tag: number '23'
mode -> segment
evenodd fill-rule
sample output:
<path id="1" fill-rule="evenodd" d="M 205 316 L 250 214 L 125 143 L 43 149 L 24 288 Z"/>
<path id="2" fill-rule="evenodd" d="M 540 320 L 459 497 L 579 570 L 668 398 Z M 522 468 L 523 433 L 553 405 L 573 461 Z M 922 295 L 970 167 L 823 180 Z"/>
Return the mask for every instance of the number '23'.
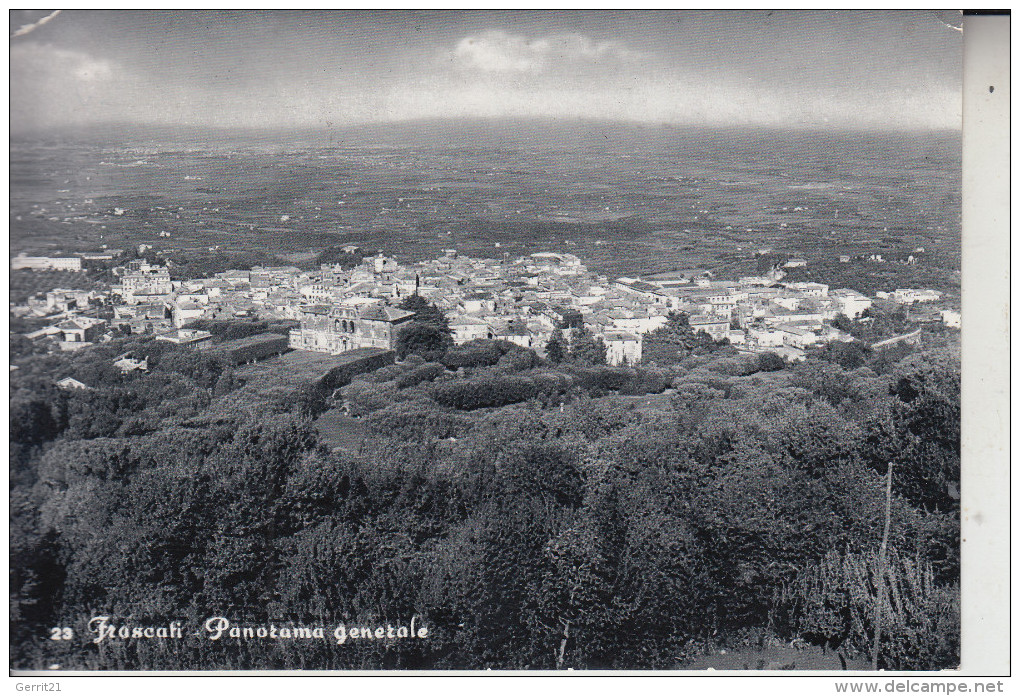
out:
<path id="1" fill-rule="evenodd" d="M 74 633 L 72 629 L 68 627 L 55 627 L 50 629 L 51 632 L 50 639 L 55 641 L 70 640 L 74 638 Z"/>

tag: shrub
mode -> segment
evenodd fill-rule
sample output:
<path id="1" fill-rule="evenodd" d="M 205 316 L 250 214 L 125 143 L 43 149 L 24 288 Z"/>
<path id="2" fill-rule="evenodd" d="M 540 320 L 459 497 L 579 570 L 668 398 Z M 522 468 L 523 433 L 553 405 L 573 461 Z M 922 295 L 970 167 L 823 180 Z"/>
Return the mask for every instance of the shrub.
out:
<path id="1" fill-rule="evenodd" d="M 368 356 L 342 364 L 331 370 L 318 381 L 323 390 L 332 391 L 348 384 L 356 376 L 394 364 L 394 353 L 390 351 L 386 352 Z"/>
<path id="2" fill-rule="evenodd" d="M 247 320 L 223 320 L 199 319 L 186 324 L 185 328 L 209 331 L 217 342 L 233 340 L 249 337 L 262 333 L 279 333 L 286 336 L 291 328 L 295 328 L 299 324 L 292 320 L 263 321 Z"/>
<path id="3" fill-rule="evenodd" d="M 411 368 L 420 366 L 426 362 L 424 358 L 419 355 L 415 354 L 408 354 L 403 361 L 404 365 Z"/>
<path id="4" fill-rule="evenodd" d="M 400 377 L 408 370 L 404 365 L 389 365 L 376 370 L 373 372 L 362 377 L 363 380 L 375 383 L 379 383 L 391 381 Z"/>
<path id="5" fill-rule="evenodd" d="M 671 385 L 672 379 L 666 374 L 660 371 L 647 369 L 638 369 L 635 375 L 622 386 L 619 390 L 621 394 L 635 395 L 660 394 Z"/>
<path id="6" fill-rule="evenodd" d="M 957 669 L 959 652 L 959 587 L 937 587 L 931 565 L 919 559 L 902 556 L 890 548 L 884 572 L 877 551 L 841 554 L 833 550 L 815 564 L 806 568 L 780 593 L 780 600 L 791 629 L 799 634 L 841 638 L 846 650 L 866 657 L 871 652 L 875 626 L 875 609 L 879 583 L 884 587 L 879 664 L 880 669 L 907 670 Z"/>
<path id="7" fill-rule="evenodd" d="M 535 384 L 536 388 L 540 394 L 563 394 L 569 391 L 574 384 L 574 379 L 569 375 L 559 372 L 539 372 L 530 376 Z"/>
<path id="8" fill-rule="evenodd" d="M 508 376 L 506 377 L 490 377 L 468 380 L 454 380 L 434 385 L 430 392 L 433 399 L 441 405 L 464 410 L 470 410 L 479 408 L 504 406 L 528 400 L 538 395 L 538 390 L 534 381 L 525 377 Z"/>
<path id="9" fill-rule="evenodd" d="M 580 387 L 592 395 L 602 395 L 611 391 L 620 391 L 630 383 L 634 389 L 639 389 L 640 380 L 635 381 L 638 376 L 638 372 L 630 368 L 600 366 L 596 367 L 574 368 L 571 371 Z M 627 393 L 638 393 L 635 391 Z M 661 388 L 665 389 L 666 384 Z"/>
<path id="10" fill-rule="evenodd" d="M 452 371 L 462 367 L 468 368 L 492 366 L 496 364 L 501 358 L 513 345 L 505 342 L 479 339 L 465 343 L 460 346 L 449 349 L 440 361 Z M 508 347 L 504 349 L 504 345 Z"/>
<path id="11" fill-rule="evenodd" d="M 529 377 L 535 384 L 537 398 L 541 401 L 544 406 L 552 406 L 561 404 L 570 399 L 569 394 L 574 386 L 574 379 L 569 375 L 558 372 L 540 372 Z"/>
<path id="12" fill-rule="evenodd" d="M 446 371 L 445 366 L 440 363 L 431 362 L 433 363 L 425 363 L 403 374 L 397 379 L 396 383 L 397 389 L 403 389 L 414 386 L 426 381 L 430 382 L 442 374 Z"/>
<path id="13" fill-rule="evenodd" d="M 391 383 L 375 384 L 360 380 L 357 380 L 342 388 L 341 393 L 344 402 L 351 416 L 362 416 L 384 408 L 393 403 L 396 387 Z"/>
<path id="14" fill-rule="evenodd" d="M 539 363 L 539 359 L 537 355 L 532 349 L 515 346 L 498 360 L 497 365 L 506 368 L 510 371 L 517 372 L 534 368 Z"/>
<path id="15" fill-rule="evenodd" d="M 732 388 L 732 383 L 728 377 L 713 373 L 703 368 L 698 368 L 685 375 L 681 378 L 674 381 L 674 385 L 678 390 L 685 389 L 693 385 L 697 385 L 716 390 L 724 394 L 728 398 Z"/>
<path id="16" fill-rule="evenodd" d="M 621 430 L 634 421 L 634 412 L 627 405 L 615 400 L 596 400 L 582 399 L 573 406 L 569 413 L 569 429 L 582 433 L 587 439 L 594 440 L 606 437 Z"/>
<path id="17" fill-rule="evenodd" d="M 710 403 L 716 400 L 726 398 L 726 392 L 703 383 L 692 381 L 683 381 L 676 383 L 675 387 L 677 392 L 676 401 L 681 408 L 689 408 L 696 403 Z"/>
<path id="18" fill-rule="evenodd" d="M 418 321 L 412 321 L 398 330 L 395 347 L 398 357 L 402 359 L 410 354 L 419 354 L 427 359 L 441 356 L 451 342 L 449 333 L 438 326 Z"/>
<path id="19" fill-rule="evenodd" d="M 411 440 L 443 439 L 453 437 L 461 437 L 471 429 L 473 422 L 469 416 L 440 411 L 431 402 L 414 401 L 393 405 L 373 413 L 364 420 L 371 430 L 388 436 Z"/>
<path id="20" fill-rule="evenodd" d="M 846 370 L 852 370 L 864 366 L 872 359 L 873 351 L 869 345 L 858 340 L 852 342 L 832 341 L 819 348 L 813 349 L 812 354 L 824 360 L 837 364 Z"/>
<path id="21" fill-rule="evenodd" d="M 719 374 L 730 376 L 739 376 L 745 373 L 745 366 L 742 361 L 732 358 L 725 358 L 709 362 L 705 367 L 706 369 Z"/>
<path id="22" fill-rule="evenodd" d="M 772 352 L 758 354 L 757 365 L 758 371 L 763 371 L 770 372 L 784 369 L 786 365 L 784 360 L 778 355 Z"/>

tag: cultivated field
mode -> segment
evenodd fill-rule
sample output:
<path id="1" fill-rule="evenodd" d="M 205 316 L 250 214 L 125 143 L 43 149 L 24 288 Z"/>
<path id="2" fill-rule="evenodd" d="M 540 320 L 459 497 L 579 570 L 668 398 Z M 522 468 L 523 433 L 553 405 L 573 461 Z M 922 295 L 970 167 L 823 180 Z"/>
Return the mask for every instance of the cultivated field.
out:
<path id="1" fill-rule="evenodd" d="M 583 135 L 580 150 L 550 127 L 531 136 L 474 138 L 361 132 L 346 138 L 280 136 L 280 140 L 208 137 L 186 146 L 142 137 L 130 145 L 12 143 L 11 252 L 147 245 L 172 253 L 240 253 L 258 249 L 299 265 L 314 263 L 313 251 L 353 243 L 370 252 L 381 249 L 405 262 L 438 256 L 445 248 L 490 258 L 544 251 L 572 251 L 596 270 L 614 276 L 703 266 L 728 275 L 756 272 L 754 253 L 762 248 L 806 258 L 813 267 L 828 267 L 842 254 L 916 255 L 929 285 L 952 286 L 951 272 L 959 267 L 960 225 L 959 134 L 924 135 L 604 128 Z M 900 284 L 901 267 L 882 268 L 892 286 Z"/>

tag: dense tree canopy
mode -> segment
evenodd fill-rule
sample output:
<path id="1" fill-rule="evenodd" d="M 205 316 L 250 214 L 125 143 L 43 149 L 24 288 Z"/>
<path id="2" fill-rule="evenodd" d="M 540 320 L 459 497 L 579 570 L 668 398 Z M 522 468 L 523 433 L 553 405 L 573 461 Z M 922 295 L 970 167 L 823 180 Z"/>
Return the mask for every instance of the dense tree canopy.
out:
<path id="1" fill-rule="evenodd" d="M 905 600 L 884 629 L 880 666 L 891 669 L 945 669 L 959 662 L 958 606 L 959 554 L 959 361 L 949 352 L 918 353 L 896 362 L 885 374 L 815 358 L 793 366 L 740 357 L 731 349 L 687 355 L 672 368 L 625 368 L 542 361 L 529 349 L 485 340 L 451 348 L 435 363 L 416 358 L 332 383 L 316 421 L 286 389 L 251 412 L 242 407 L 249 390 L 235 372 L 205 356 L 135 338 L 70 355 L 24 357 L 11 380 L 12 664 L 20 668 L 63 667 L 136 669 L 253 668 L 676 668 L 708 646 L 760 631 L 785 641 L 823 631 L 845 614 L 857 617 L 844 649 L 850 654 L 870 650 L 875 560 L 883 529 L 885 465 L 895 461 L 888 580 Z M 211 615 L 250 625 L 396 624 L 414 617 L 431 632 L 425 641 L 368 641 L 341 649 L 325 640 L 297 647 L 278 641 L 119 641 L 100 648 L 85 640 L 57 645 L 46 629 L 64 624 L 87 636 L 86 618 L 103 613 L 155 625 L 182 619 L 195 631 Z M 153 361 L 151 373 L 122 375 L 106 365 L 126 348 Z M 53 374 L 75 374 L 90 390 L 60 390 L 51 384 Z"/>
<path id="2" fill-rule="evenodd" d="M 429 302 L 417 294 L 412 294 L 403 300 L 399 305 L 401 309 L 414 312 L 415 314 L 414 321 L 431 325 L 435 327 L 443 333 L 450 334 L 450 330 L 449 323 L 444 313 L 433 304 Z"/>
<path id="3" fill-rule="evenodd" d="M 401 359 L 412 354 L 431 359 L 441 358 L 444 353 L 453 343 L 451 330 L 445 314 L 435 306 L 417 294 L 411 294 L 400 303 L 400 308 L 415 313 L 414 320 L 398 329 L 395 347 L 397 354 Z"/>
<path id="4" fill-rule="evenodd" d="M 450 343 L 450 336 L 434 324 L 416 321 L 412 321 L 401 327 L 398 331 L 395 343 L 395 349 L 398 357 L 402 359 L 408 355 L 413 354 L 428 358 L 441 357 Z"/>
<path id="5" fill-rule="evenodd" d="M 561 330 L 557 329 L 552 332 L 545 348 L 546 356 L 548 360 L 555 364 L 562 362 L 566 355 L 566 351 L 564 345 L 564 338 Z"/>
<path id="6" fill-rule="evenodd" d="M 709 354 L 718 348 L 718 344 L 706 333 L 702 331 L 695 332 L 690 325 L 687 314 L 680 312 L 670 312 L 665 325 L 644 335 L 642 347 L 642 361 L 646 363 L 655 363 L 661 365 L 670 365 L 678 363 L 691 354 Z"/>
<path id="7" fill-rule="evenodd" d="M 581 365 L 605 365 L 607 349 L 602 339 L 594 337 L 586 328 L 575 328 L 571 330 L 569 349 L 567 355 L 570 362 Z"/>

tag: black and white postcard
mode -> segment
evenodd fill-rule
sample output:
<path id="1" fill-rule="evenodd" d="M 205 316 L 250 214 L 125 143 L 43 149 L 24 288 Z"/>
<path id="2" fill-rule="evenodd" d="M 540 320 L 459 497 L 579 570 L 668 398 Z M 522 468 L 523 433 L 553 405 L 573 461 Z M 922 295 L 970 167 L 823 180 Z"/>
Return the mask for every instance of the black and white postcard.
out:
<path id="1" fill-rule="evenodd" d="M 77 11 L 10 12 L 10 670 L 26 674 L 78 672 L 593 670 L 934 672 L 961 667 L 961 413 L 963 77 L 964 17 L 953 11 Z M 988 100 L 1009 90 L 982 86 Z"/>

